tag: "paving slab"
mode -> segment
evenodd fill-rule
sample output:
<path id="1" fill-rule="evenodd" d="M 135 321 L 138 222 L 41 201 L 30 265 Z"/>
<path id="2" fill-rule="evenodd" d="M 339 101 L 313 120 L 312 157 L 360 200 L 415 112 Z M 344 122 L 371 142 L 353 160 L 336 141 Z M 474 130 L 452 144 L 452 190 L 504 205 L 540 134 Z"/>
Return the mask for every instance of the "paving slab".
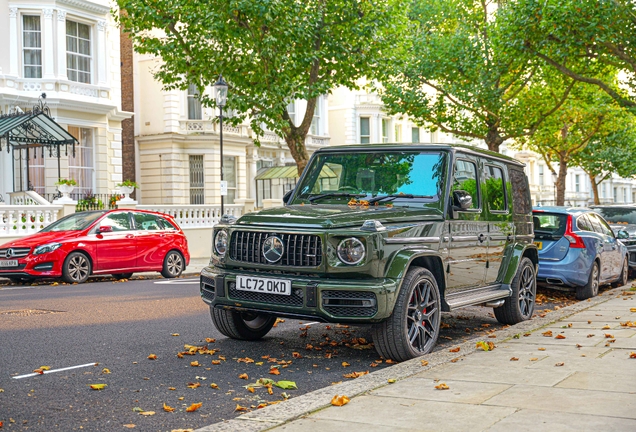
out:
<path id="1" fill-rule="evenodd" d="M 586 431 L 619 432 L 632 431 L 636 430 L 636 420 L 602 416 L 596 416 L 580 414 L 558 413 L 546 411 L 524 409 L 516 412 L 511 415 L 506 417 L 485 431 L 492 432 L 553 432 L 557 431 L 562 432 L 579 432 Z"/>
<path id="2" fill-rule="evenodd" d="M 628 393 L 636 395 L 636 375 L 631 373 L 627 374 L 621 370 L 611 373 L 612 369 L 608 369 L 604 373 L 585 371 L 577 371 L 555 386 L 561 388 L 567 388 L 589 390 L 595 390 L 613 392 L 619 392 Z"/>
<path id="3" fill-rule="evenodd" d="M 358 431 L 371 430 L 374 432 L 412 432 L 414 427 L 403 427 L 376 425 L 371 426 L 365 423 L 359 423 L 351 421 L 344 423 L 342 421 L 321 419 L 312 417 L 304 418 L 281 426 L 276 430 L 288 432 L 318 432 L 329 431 L 329 432 L 346 430 L 351 431 Z"/>
<path id="4" fill-rule="evenodd" d="M 326 409 L 313 414 L 313 418 L 338 421 L 342 425 L 336 430 L 344 430 L 373 431 L 377 427 L 387 426 L 420 431 L 467 431 L 482 430 L 491 426 L 500 420 L 515 412 L 515 408 L 430 401 L 420 401 L 391 397 L 361 396 L 351 400 L 349 404 L 337 409 Z"/>
<path id="5" fill-rule="evenodd" d="M 626 397 L 626 393 L 589 390 L 523 385 L 516 385 L 485 402 L 485 404 L 497 406 L 575 414 L 585 414 L 632 419 L 636 419 L 636 397 Z"/>
<path id="6" fill-rule="evenodd" d="M 375 396 L 422 400 L 449 402 L 471 404 L 479 404 L 508 389 L 512 386 L 508 384 L 476 383 L 477 382 L 446 380 L 443 382 L 450 388 L 447 390 L 439 390 L 434 388 L 441 382 L 430 378 L 411 378 L 413 379 L 404 380 L 392 385 L 386 386 L 372 392 L 371 395 Z"/>

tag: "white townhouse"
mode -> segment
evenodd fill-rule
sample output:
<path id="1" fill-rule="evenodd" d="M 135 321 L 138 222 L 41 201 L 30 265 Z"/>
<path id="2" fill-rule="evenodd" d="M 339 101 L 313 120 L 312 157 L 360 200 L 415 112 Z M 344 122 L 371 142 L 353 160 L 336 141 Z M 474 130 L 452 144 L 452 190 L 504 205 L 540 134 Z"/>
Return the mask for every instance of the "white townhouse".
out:
<path id="1" fill-rule="evenodd" d="M 75 191 L 81 195 L 94 194 L 110 194 L 123 179 L 122 166 L 122 121 L 131 117 L 132 113 L 123 111 L 121 100 L 120 34 L 111 14 L 112 1 L 104 0 L 0 0 L 0 121 L 0 130 L 5 133 L 0 141 L 0 195 L 7 204 L 14 193 L 31 190 L 49 199 L 57 192 L 54 184 L 59 177 L 76 179 L 78 185 Z M 47 107 L 48 120 L 44 126 L 30 120 L 11 130 L 7 118 L 27 114 L 37 105 Z M 71 146 L 62 147 L 59 157 L 55 148 L 38 145 L 46 142 L 52 130 L 59 128 L 76 140 L 74 156 Z M 20 139 L 20 134 L 32 134 L 29 144 Z"/>

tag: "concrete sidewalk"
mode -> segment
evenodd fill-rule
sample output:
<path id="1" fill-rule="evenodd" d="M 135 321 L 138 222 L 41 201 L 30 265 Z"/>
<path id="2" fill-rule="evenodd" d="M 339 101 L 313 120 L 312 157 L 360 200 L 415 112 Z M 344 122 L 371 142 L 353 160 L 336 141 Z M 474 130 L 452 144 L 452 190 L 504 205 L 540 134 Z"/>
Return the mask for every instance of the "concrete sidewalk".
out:
<path id="1" fill-rule="evenodd" d="M 245 414 L 232 420 L 203 428 L 198 431 L 258 431 L 268 429 L 279 431 L 485 431 L 636 431 L 636 358 L 630 358 L 630 352 L 636 352 L 636 326 L 636 304 L 636 293 L 629 290 L 631 283 L 624 287 L 607 291 L 598 297 L 548 314 L 545 318 L 537 318 L 497 332 L 497 339 L 477 339 L 458 345 L 459 352 L 437 352 L 272 406 Z M 352 401 L 341 407 L 330 406 L 330 400 L 336 394 L 349 396 Z M 486 352 L 475 348 L 476 341 L 495 342 L 496 349 Z M 442 383 L 448 386 L 447 390 L 435 389 Z M 388 379 L 397 381 L 389 385 Z M 422 366 L 422 359 L 429 362 Z"/>

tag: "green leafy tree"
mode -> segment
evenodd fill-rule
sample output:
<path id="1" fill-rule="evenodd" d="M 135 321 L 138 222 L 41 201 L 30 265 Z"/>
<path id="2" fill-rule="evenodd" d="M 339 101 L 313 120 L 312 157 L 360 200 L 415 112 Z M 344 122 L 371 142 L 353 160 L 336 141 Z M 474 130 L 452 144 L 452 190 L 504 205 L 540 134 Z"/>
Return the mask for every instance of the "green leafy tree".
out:
<path id="1" fill-rule="evenodd" d="M 636 75 L 636 3 L 632 0 L 517 0 L 513 2 L 507 2 L 502 15 L 507 40 L 511 48 L 522 56 L 529 54 L 543 61 L 566 76 L 577 81 L 597 86 L 624 107 L 636 112 Z M 620 82 L 611 75 L 598 74 L 608 66 L 627 72 Z"/>
<path id="2" fill-rule="evenodd" d="M 632 115 L 624 111 L 618 111 L 606 120 L 610 123 L 605 128 L 609 131 L 602 136 L 593 138 L 582 151 L 574 154 L 572 158 L 573 164 L 582 168 L 588 176 L 592 186 L 595 204 L 600 204 L 598 185 L 615 173 L 624 178 L 634 177 L 636 170 L 636 124 Z"/>
<path id="3" fill-rule="evenodd" d="M 467 139 L 483 139 L 491 151 L 498 151 L 501 144 L 508 139 L 530 135 L 566 100 L 574 81 L 544 68 L 528 54 L 522 55 L 509 48 L 497 17 L 509 2 L 497 3 L 492 1 L 460 0 L 421 0 L 412 2 L 410 14 L 412 25 L 406 44 L 408 55 L 395 57 L 379 90 L 388 111 L 394 114 L 405 113 L 422 125 Z"/>
<path id="4" fill-rule="evenodd" d="M 301 173 L 308 160 L 305 140 L 311 126 L 318 96 L 326 94 L 339 85 L 355 89 L 361 76 L 373 79 L 382 62 L 396 54 L 400 36 L 407 24 L 403 0 L 354 1 L 342 0 L 299 1 L 295 0 L 160 0 L 153 1 L 117 0 L 122 13 L 117 16 L 123 29 L 131 34 L 136 52 L 156 55 L 163 60 L 155 75 L 167 89 L 186 89 L 190 83 L 197 84 L 203 105 L 215 106 L 214 99 L 205 93 L 205 88 L 212 85 L 221 73 L 230 86 L 227 107 L 237 115 L 228 121 L 236 123 L 248 118 L 258 138 L 266 128 L 284 138 Z M 287 105 L 297 99 L 307 100 L 307 109 L 299 126 L 289 117 Z"/>
<path id="5" fill-rule="evenodd" d="M 528 148 L 540 154 L 546 162 L 551 171 L 557 175 L 556 188 L 557 192 L 556 205 L 564 205 L 567 171 L 568 167 L 576 165 L 575 157 L 583 152 L 592 140 L 604 140 L 609 134 L 613 133 L 613 118 L 620 115 L 624 112 L 611 98 L 595 87 L 579 84 L 568 100 L 554 115 L 550 116 L 532 136 L 518 142 L 524 143 Z M 552 162 L 556 162 L 558 166 L 558 173 L 553 169 Z"/>

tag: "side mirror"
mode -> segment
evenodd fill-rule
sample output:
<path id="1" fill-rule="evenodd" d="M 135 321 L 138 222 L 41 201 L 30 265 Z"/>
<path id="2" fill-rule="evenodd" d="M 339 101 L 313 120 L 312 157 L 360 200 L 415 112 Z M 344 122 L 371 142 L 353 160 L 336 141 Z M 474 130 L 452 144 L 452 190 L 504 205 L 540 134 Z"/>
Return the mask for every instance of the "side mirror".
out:
<path id="1" fill-rule="evenodd" d="M 291 197 L 294 191 L 294 189 L 292 189 L 285 193 L 282 199 L 284 204 L 286 205 Z"/>
<path id="2" fill-rule="evenodd" d="M 617 234 L 617 238 L 620 239 L 628 239 L 630 236 L 628 232 L 624 230 L 619 230 Z"/>
<path id="3" fill-rule="evenodd" d="M 98 229 L 98 233 L 106 233 L 113 232 L 113 230 L 112 226 L 100 226 Z"/>
<path id="4" fill-rule="evenodd" d="M 472 208 L 472 197 L 467 191 L 461 190 L 454 190 L 453 193 L 453 205 L 459 210 L 464 210 Z"/>

